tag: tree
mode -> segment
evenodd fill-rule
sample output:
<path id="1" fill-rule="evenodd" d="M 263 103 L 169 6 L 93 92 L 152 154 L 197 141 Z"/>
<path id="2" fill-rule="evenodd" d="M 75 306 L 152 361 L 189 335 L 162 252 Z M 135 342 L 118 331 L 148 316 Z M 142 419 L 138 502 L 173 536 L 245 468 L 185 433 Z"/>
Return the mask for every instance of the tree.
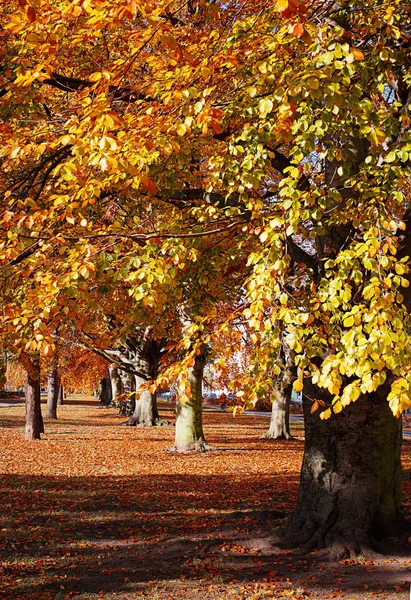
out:
<path id="1" fill-rule="evenodd" d="M 125 424 L 128 426 L 147 426 L 164 425 L 168 423 L 160 418 L 157 403 L 156 391 L 145 386 L 146 382 L 155 380 L 159 374 L 160 368 L 160 363 L 165 347 L 165 340 L 157 341 L 151 338 L 150 332 L 146 330 L 143 334 L 133 340 L 135 353 L 134 362 L 134 366 L 139 374 L 135 376 L 136 392 L 133 413 Z"/>
<path id="2" fill-rule="evenodd" d="M 46 418 L 57 419 L 57 406 L 59 402 L 60 388 L 60 379 L 57 364 L 53 364 L 50 369 L 48 374 L 47 385 L 47 403 Z"/>
<path id="3" fill-rule="evenodd" d="M 269 430 L 264 437 L 272 439 L 285 439 L 289 440 L 294 438 L 290 432 L 289 416 L 293 382 L 295 378 L 293 371 L 295 371 L 294 356 L 284 343 L 280 350 L 283 355 L 283 367 L 281 373 L 275 377 L 273 384 L 274 387 L 272 397 L 272 411 Z"/>
<path id="4" fill-rule="evenodd" d="M 49 323 L 62 314 L 82 332 L 89 328 L 86 309 L 76 313 L 79 301 L 92 308 L 111 299 L 122 318 L 122 335 L 150 322 L 154 339 L 170 338 L 182 352 L 180 378 L 200 347 L 243 320 L 249 328 L 253 351 L 239 396 L 251 403 L 271 389 L 283 366 L 280 350 L 283 342 L 294 352 L 297 375 L 293 389 L 303 392 L 307 434 L 299 500 L 288 531 L 292 537 L 299 529 L 298 541 L 334 547 L 339 557 L 367 549 L 389 529 L 399 535 L 403 530 L 400 497 L 400 414 L 409 404 L 411 381 L 409 342 L 411 222 L 406 211 L 410 200 L 410 122 L 409 7 L 391 0 L 331 2 L 247 2 L 131 3 L 124 1 L 86 5 L 39 3 L 41 10 L 11 1 L 3 7 L 5 23 L 1 113 L 8 122 L 1 130 L 3 179 L 1 183 L 3 215 L 2 276 L 3 331 L 13 329 L 32 353 L 52 343 Z M 179 334 L 178 308 L 189 299 L 195 316 L 190 337 Z M 229 295 L 230 316 L 217 313 L 228 294 L 222 280 L 236 269 Z M 356 462 L 355 447 L 368 454 Z M 354 493 L 360 480 L 364 482 L 364 494 Z M 376 476 L 382 464 L 386 476 Z M 317 502 L 308 500 L 315 489 Z"/>
<path id="5" fill-rule="evenodd" d="M 44 433 L 44 428 L 41 407 L 40 382 L 40 361 L 38 356 L 30 357 L 23 354 L 22 359 L 27 372 L 27 380 L 25 386 L 26 420 L 24 436 L 26 440 L 35 440 L 40 439 L 42 433 Z"/>

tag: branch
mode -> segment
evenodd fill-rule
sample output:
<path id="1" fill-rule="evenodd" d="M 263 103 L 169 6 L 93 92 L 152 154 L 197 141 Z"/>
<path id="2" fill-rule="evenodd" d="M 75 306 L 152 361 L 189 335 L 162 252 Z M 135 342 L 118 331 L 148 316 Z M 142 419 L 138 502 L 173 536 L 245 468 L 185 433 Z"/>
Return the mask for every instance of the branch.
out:
<path id="1" fill-rule="evenodd" d="M 124 356 L 119 356 L 115 357 L 112 353 L 116 353 L 118 351 L 109 351 L 101 350 L 95 347 L 79 342 L 64 338 L 57 334 L 55 334 L 51 337 L 58 339 L 63 342 L 70 345 L 90 351 L 99 356 L 105 360 L 109 363 L 114 364 L 122 370 L 134 375 L 138 376 L 146 381 L 148 380 L 146 375 L 133 367 L 133 363 L 127 359 L 124 360 Z"/>
<path id="2" fill-rule="evenodd" d="M 66 92 L 75 92 L 79 90 L 93 86 L 95 82 L 64 76 L 54 72 L 51 77 L 43 80 L 42 83 L 46 84 Z M 109 87 L 109 92 L 115 100 L 119 100 L 124 102 L 133 103 L 139 100 L 144 100 L 150 102 L 155 101 L 155 99 L 151 97 L 136 91 L 130 86 L 119 87 L 111 85 Z"/>
<path id="3" fill-rule="evenodd" d="M 14 266 L 19 264 L 25 260 L 27 258 L 34 254 L 35 251 L 39 248 L 41 244 L 41 240 L 40 240 L 30 246 L 23 251 L 15 258 L 6 264 L 1 266 L 0 268 L 3 269 L 9 266 Z"/>

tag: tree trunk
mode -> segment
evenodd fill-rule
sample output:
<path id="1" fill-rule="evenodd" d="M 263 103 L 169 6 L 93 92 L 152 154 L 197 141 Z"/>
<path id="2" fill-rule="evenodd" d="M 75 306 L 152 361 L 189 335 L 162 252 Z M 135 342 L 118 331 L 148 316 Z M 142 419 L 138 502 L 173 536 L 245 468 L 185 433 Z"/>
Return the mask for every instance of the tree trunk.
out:
<path id="1" fill-rule="evenodd" d="M 109 378 L 104 378 L 100 380 L 100 390 L 101 388 L 100 397 L 100 401 L 104 404 L 105 404 L 109 405 L 112 399 L 111 390 L 111 382 Z"/>
<path id="2" fill-rule="evenodd" d="M 189 400 L 183 402 L 177 398 L 176 411 L 175 444 L 172 450 L 177 452 L 198 451 L 203 452 L 209 449 L 204 437 L 202 422 L 202 390 L 203 374 L 205 362 L 205 355 L 196 356 L 194 366 L 189 370 L 188 379 L 191 391 Z"/>
<path id="3" fill-rule="evenodd" d="M 125 425 L 130 426 L 153 426 L 159 424 L 161 420 L 158 411 L 156 395 L 147 390 L 144 390 L 135 402 L 134 410 L 133 414 L 128 421 L 126 421 Z M 145 379 L 135 376 L 136 384 L 136 391 L 138 391 L 141 385 L 145 383 Z"/>
<path id="4" fill-rule="evenodd" d="M 135 376 L 135 388 L 137 392 L 146 381 L 155 379 L 158 375 L 159 367 L 163 345 L 163 341 L 158 342 L 149 338 L 144 338 L 140 343 L 135 364 L 136 369 L 146 377 Z M 156 394 L 146 390 L 141 393 L 139 398 L 135 400 L 133 413 L 129 420 L 124 423 L 124 425 L 131 426 L 158 426 L 170 424 L 165 420 L 160 418 L 158 410 Z"/>
<path id="5" fill-rule="evenodd" d="M 25 434 L 24 436 L 26 440 L 33 440 L 40 439 L 41 433 L 44 433 L 44 428 L 41 410 L 40 379 L 40 365 L 39 361 L 33 361 L 32 368 L 28 374 L 27 382 L 25 388 L 26 417 L 25 430 Z"/>
<path id="6" fill-rule="evenodd" d="M 135 376 L 131 373 L 121 370 L 120 369 L 119 376 L 121 380 L 122 390 L 122 396 L 120 397 L 119 406 L 120 409 L 119 414 L 122 415 L 129 416 L 133 415 L 135 406 L 135 395 L 136 387 Z"/>
<path id="7" fill-rule="evenodd" d="M 294 439 L 290 432 L 289 425 L 290 406 L 291 396 L 291 391 L 284 389 L 284 386 L 280 383 L 275 385 L 274 394 L 274 399 L 272 404 L 272 408 L 269 431 L 262 437 L 269 439 L 283 439 L 290 440 Z"/>
<path id="8" fill-rule="evenodd" d="M 64 388 L 60 383 L 58 391 L 58 400 L 57 404 L 59 405 L 63 405 L 64 403 Z"/>
<path id="9" fill-rule="evenodd" d="M 399 536 L 404 532 L 405 523 L 402 515 L 401 492 L 402 471 L 401 466 L 402 422 L 392 415 L 386 398 L 389 386 L 385 385 L 372 394 L 363 395 L 340 413 L 325 421 L 320 420 L 318 413 L 311 414 L 312 401 L 304 395 L 305 446 L 297 505 L 288 525 L 288 535 L 293 544 L 306 544 L 306 549 L 328 547 L 336 560 L 361 554 L 372 556 L 372 550 L 382 550 L 381 541 L 388 537 Z M 314 399 L 316 390 L 312 389 L 308 395 Z"/>
<path id="10" fill-rule="evenodd" d="M 109 376 L 111 384 L 112 393 L 112 397 L 111 404 L 117 407 L 118 405 L 118 398 L 123 392 L 122 386 L 122 382 L 120 376 L 118 367 L 114 366 L 109 366 Z"/>
<path id="11" fill-rule="evenodd" d="M 57 419 L 57 406 L 59 398 L 60 390 L 60 380 L 57 366 L 55 366 L 50 369 L 48 377 L 47 386 L 47 399 L 46 418 Z"/>
<path id="12" fill-rule="evenodd" d="M 294 355 L 290 350 L 283 345 L 282 352 L 284 360 L 284 368 L 282 374 L 278 376 L 274 386 L 272 410 L 269 430 L 263 437 L 271 439 L 294 439 L 290 432 L 289 418 L 290 414 L 290 407 L 293 379 L 293 372 L 295 372 Z"/>

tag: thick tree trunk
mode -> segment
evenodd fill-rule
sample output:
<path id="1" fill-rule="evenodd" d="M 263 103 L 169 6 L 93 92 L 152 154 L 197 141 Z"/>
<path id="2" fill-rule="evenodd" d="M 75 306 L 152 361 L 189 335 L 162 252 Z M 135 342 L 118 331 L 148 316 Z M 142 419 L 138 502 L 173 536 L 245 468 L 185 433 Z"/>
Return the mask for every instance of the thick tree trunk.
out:
<path id="1" fill-rule="evenodd" d="M 185 403 L 177 398 L 176 411 L 175 444 L 172 450 L 177 452 L 198 451 L 203 452 L 209 449 L 204 437 L 202 421 L 202 390 L 203 374 L 205 362 L 205 355 L 200 355 L 195 357 L 195 362 L 193 367 L 189 369 L 188 380 L 191 390 L 190 397 Z"/>
<path id="2" fill-rule="evenodd" d="M 156 395 L 147 390 L 144 390 L 135 402 L 134 410 L 133 414 L 125 424 L 128 426 L 153 426 L 159 424 L 161 420 L 158 411 Z M 138 391 L 141 385 L 145 384 L 145 380 L 137 376 L 135 377 L 136 387 L 136 391 Z"/>
<path id="3" fill-rule="evenodd" d="M 40 363 L 33 360 L 31 372 L 29 372 L 25 388 L 26 417 L 25 430 L 25 434 L 24 436 L 26 440 L 33 440 L 40 439 L 41 433 L 44 433 L 43 421 L 41 411 L 40 378 Z"/>
<path id="4" fill-rule="evenodd" d="M 135 367 L 138 372 L 142 373 L 145 377 L 135 376 L 135 388 L 137 392 L 147 380 L 153 380 L 157 377 L 163 344 L 163 342 L 158 342 L 149 338 L 144 338 L 140 344 L 137 359 L 135 363 Z M 139 398 L 135 399 L 133 415 L 123 424 L 129 426 L 158 426 L 170 424 L 165 420 L 160 418 L 158 410 L 156 394 L 146 390 L 141 393 Z"/>
<path id="5" fill-rule="evenodd" d="M 58 372 L 58 368 L 55 366 L 50 369 L 48 377 L 47 386 L 47 399 L 46 418 L 57 419 L 57 407 L 59 398 L 60 390 L 60 380 Z"/>
<path id="6" fill-rule="evenodd" d="M 305 437 L 306 438 L 299 493 L 296 508 L 288 524 L 288 536 L 294 545 L 305 544 L 307 549 L 326 547 L 330 549 L 334 558 L 339 559 L 360 554 L 371 555 L 373 549 L 382 549 L 381 541 L 388 537 L 400 536 L 405 526 L 402 514 L 401 493 L 401 459 L 402 427 L 401 420 L 393 417 L 387 401 L 388 386 L 384 385 L 372 394 L 364 395 L 340 413 L 322 422 L 317 413 L 311 414 L 312 401 L 304 397 Z M 310 390 L 309 396 L 313 399 L 315 390 Z"/>

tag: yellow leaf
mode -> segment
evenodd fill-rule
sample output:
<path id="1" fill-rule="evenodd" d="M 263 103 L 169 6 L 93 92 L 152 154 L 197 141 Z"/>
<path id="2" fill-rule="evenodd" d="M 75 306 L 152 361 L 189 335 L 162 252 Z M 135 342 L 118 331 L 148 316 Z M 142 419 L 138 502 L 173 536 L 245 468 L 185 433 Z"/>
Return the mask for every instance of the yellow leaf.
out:
<path id="1" fill-rule="evenodd" d="M 89 77 L 89 81 L 94 82 L 96 82 L 100 80 L 102 76 L 103 75 L 99 72 L 94 72 L 96 73 L 92 73 Z"/>
<path id="2" fill-rule="evenodd" d="M 287 0 L 277 0 L 277 5 L 276 5 L 278 13 L 279 12 L 283 12 L 288 9 L 289 1 Z"/>
<path id="3" fill-rule="evenodd" d="M 320 416 L 321 420 L 326 420 L 330 418 L 331 414 L 332 414 L 331 409 L 328 409 L 320 413 Z"/>
<path id="4" fill-rule="evenodd" d="M 80 273 L 86 280 L 89 276 L 89 270 L 87 266 L 83 264 L 79 270 Z"/>
<path id="5" fill-rule="evenodd" d="M 176 132 L 177 131 L 178 136 L 184 136 L 187 131 L 187 128 L 185 124 L 181 123 L 177 126 Z"/>
<path id="6" fill-rule="evenodd" d="M 293 387 L 294 391 L 298 392 L 302 391 L 304 386 L 303 387 L 303 382 L 299 381 L 301 380 L 296 380 L 295 382 L 294 380 Z"/>
<path id="7" fill-rule="evenodd" d="M 354 317 L 355 316 L 351 315 L 347 317 L 346 317 L 343 322 L 343 326 L 349 328 L 350 326 L 351 328 L 354 323 Z"/>
<path id="8" fill-rule="evenodd" d="M 259 106 L 259 110 L 262 116 L 264 117 L 273 110 L 273 102 L 269 98 L 265 98 L 260 101 Z"/>

